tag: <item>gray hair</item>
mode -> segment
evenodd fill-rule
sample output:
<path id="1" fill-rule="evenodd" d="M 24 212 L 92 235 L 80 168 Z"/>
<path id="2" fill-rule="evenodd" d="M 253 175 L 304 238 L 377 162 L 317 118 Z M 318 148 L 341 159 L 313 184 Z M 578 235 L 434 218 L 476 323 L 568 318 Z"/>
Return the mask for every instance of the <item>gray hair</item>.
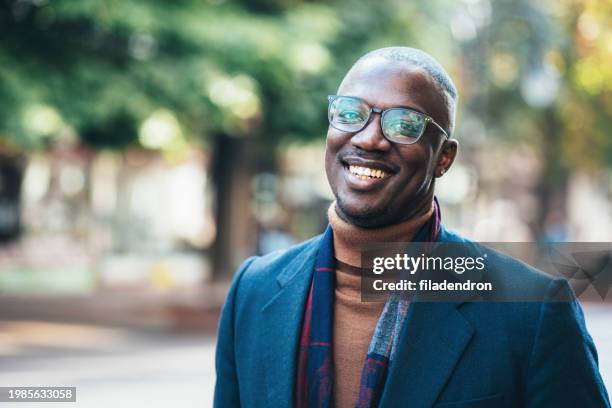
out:
<path id="1" fill-rule="evenodd" d="M 404 62 L 424 69 L 435 81 L 441 89 L 448 93 L 451 98 L 456 102 L 458 98 L 457 90 L 452 80 L 446 71 L 432 56 L 421 50 L 409 47 L 387 47 L 371 51 L 363 56 L 358 60 L 363 60 L 373 58 L 381 58 L 392 61 Z"/>

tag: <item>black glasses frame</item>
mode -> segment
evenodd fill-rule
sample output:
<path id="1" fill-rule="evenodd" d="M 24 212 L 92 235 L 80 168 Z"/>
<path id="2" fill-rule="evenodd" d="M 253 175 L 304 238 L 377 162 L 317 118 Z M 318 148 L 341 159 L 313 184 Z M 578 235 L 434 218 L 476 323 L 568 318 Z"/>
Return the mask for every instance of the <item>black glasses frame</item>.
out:
<path id="1" fill-rule="evenodd" d="M 414 109 L 402 107 L 391 108 L 383 109 L 372 107 L 364 100 L 358 97 L 335 95 L 328 95 L 328 100 L 329 104 L 328 109 L 328 121 L 332 127 L 343 132 L 357 133 L 364 129 L 370 122 L 374 113 L 380 114 L 380 125 L 385 138 L 395 143 L 404 144 L 413 144 L 417 143 L 425 132 L 428 123 L 431 123 L 437 127 L 448 140 L 450 137 L 446 131 L 431 117 L 421 112 Z M 395 110 L 399 110 L 412 112 L 423 117 L 425 124 L 420 134 L 410 142 L 399 141 L 389 137 L 385 134 L 383 125 L 384 117 L 386 113 Z M 358 129 L 353 131 L 349 131 L 335 127 L 330 117 L 331 104 L 338 98 L 347 98 L 356 100 L 368 107 L 368 116 L 361 127 Z"/>

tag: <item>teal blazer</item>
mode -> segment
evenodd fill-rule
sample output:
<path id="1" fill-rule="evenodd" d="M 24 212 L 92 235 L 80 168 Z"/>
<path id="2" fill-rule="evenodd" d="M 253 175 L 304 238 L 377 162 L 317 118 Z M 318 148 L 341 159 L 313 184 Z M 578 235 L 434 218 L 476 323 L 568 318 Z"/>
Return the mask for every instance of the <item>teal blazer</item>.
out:
<path id="1" fill-rule="evenodd" d="M 598 369 L 596 349 L 586 329 L 582 311 L 566 281 L 545 275 L 514 259 L 498 253 L 487 260 L 487 274 L 497 275 L 500 289 L 510 294 L 527 287 L 542 294 L 543 299 L 564 292 L 573 300 L 567 302 L 413 302 L 400 336 L 400 346 L 390 368 L 379 406 L 383 408 L 400 407 L 416 408 L 551 407 L 611 407 Z M 216 381 L 214 407 L 278 408 L 294 406 L 294 391 L 298 345 L 305 303 L 312 276 L 314 263 L 320 240 L 319 236 L 289 249 L 246 260 L 236 274 L 221 314 L 216 353 Z M 439 240 L 446 242 L 469 242 L 442 227 Z"/>

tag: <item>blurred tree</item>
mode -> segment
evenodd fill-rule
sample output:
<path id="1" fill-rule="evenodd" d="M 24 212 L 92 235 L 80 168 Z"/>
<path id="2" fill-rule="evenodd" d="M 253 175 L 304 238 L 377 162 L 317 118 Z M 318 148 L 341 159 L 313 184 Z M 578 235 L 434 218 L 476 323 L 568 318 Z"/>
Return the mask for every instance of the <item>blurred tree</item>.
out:
<path id="1" fill-rule="evenodd" d="M 462 63 L 466 68 L 466 86 L 469 92 L 464 107 L 469 114 L 483 121 L 490 135 L 502 143 L 514 146 L 521 142 L 527 143 L 537 150 L 542 168 L 539 179 L 533 182 L 538 199 L 539 211 L 534 214 L 527 214 L 527 221 L 538 239 L 542 236 L 546 215 L 552 207 L 559 205 L 558 198 L 564 194 L 568 170 L 560 154 L 561 126 L 555 113 L 555 107 L 561 83 L 561 78 L 555 67 L 547 60 L 547 52 L 564 44 L 563 32 L 551 15 L 550 9 L 526 0 L 501 0 L 491 3 L 483 0 L 464 6 L 462 12 L 466 19 L 474 28 L 472 35 L 461 38 L 464 50 Z"/>
<path id="2" fill-rule="evenodd" d="M 21 215 L 20 211 L 21 197 L 21 181 L 23 176 L 25 160 L 23 155 L 9 147 L 0 145 L 0 243 L 13 241 L 21 233 Z"/>
<path id="3" fill-rule="evenodd" d="M 469 92 L 466 109 L 484 120 L 492 135 L 512 143 L 527 142 L 539 151 L 541 170 L 539 180 L 533 185 L 539 208 L 531 221 L 534 234 L 539 240 L 546 237 L 547 220 L 556 213 L 564 214 L 567 197 L 567 185 L 571 173 L 577 171 L 590 171 L 612 166 L 612 141 L 607 135 L 612 124 L 612 88 L 609 81 L 612 77 L 612 68 L 606 63 L 612 56 L 610 41 L 612 37 L 612 3 L 598 0 L 570 0 L 546 3 L 536 3 L 524 0 L 499 0 L 490 4 L 486 1 L 476 1 L 464 7 L 464 12 L 476 28 L 474 35 L 463 41 L 464 53 L 463 65 L 467 67 Z"/>
<path id="4" fill-rule="evenodd" d="M 251 177 L 262 168 L 275 169 L 275 153 L 281 142 L 323 138 L 326 127 L 326 95 L 334 92 L 347 68 L 366 50 L 388 45 L 412 45 L 428 50 L 460 80 L 464 114 L 481 117 L 499 140 L 524 139 L 540 148 L 544 168 L 538 190 L 541 196 L 540 225 L 550 209 L 553 196 L 561 194 L 570 167 L 590 168 L 611 164 L 612 147 L 605 133 L 610 126 L 612 72 L 606 62 L 610 55 L 610 4 L 593 0 L 568 0 L 547 4 L 516 0 L 454 2 L 449 0 L 410 2 L 399 0 L 350 0 L 327 2 L 296 0 L 123 1 L 13 0 L 0 3 L 0 136 L 3 140 L 0 153 L 32 150 L 68 134 L 77 134 L 82 142 L 94 148 L 122 149 L 129 146 L 166 150 L 180 149 L 184 142 L 177 134 L 183 134 L 212 152 L 211 178 L 216 194 L 217 235 L 213 250 L 215 276 L 228 276 L 253 247 L 254 227 L 250 209 Z M 1 175 L 13 185 L 20 185 L 21 173 L 10 170 Z M 17 163 L 19 154 L 4 153 L 4 162 Z M 18 196 L 18 189 L 3 190 L 4 196 Z M 471 135 L 460 135 L 469 146 Z"/>
<path id="5" fill-rule="evenodd" d="M 323 137 L 326 126 L 326 95 L 334 91 L 346 69 L 364 51 L 381 45 L 413 43 L 415 32 L 431 30 L 443 0 L 414 5 L 396 0 L 387 0 L 384 5 L 358 0 L 326 4 L 297 1 L 266 0 L 205 3 L 187 0 L 169 2 L 84 0 L 78 1 L 15 0 L 1 3 L 0 9 L 0 133 L 14 145 L 27 149 L 42 145 L 63 132 L 75 132 L 84 143 L 99 148 L 121 148 L 138 143 L 146 147 L 165 148 L 149 141 L 140 126 L 163 111 L 177 120 L 184 132 L 208 146 L 214 159 L 211 173 L 216 191 L 217 238 L 214 247 L 214 271 L 220 276 L 232 273 L 238 261 L 253 250 L 252 218 L 249 214 L 250 177 L 261 166 L 275 166 L 274 152 L 281 140 L 304 140 Z M 447 49 L 441 48 L 438 57 L 443 57 Z"/>
<path id="6" fill-rule="evenodd" d="M 612 58 L 612 4 L 608 1 L 578 0 L 566 0 L 556 4 L 555 10 L 568 35 L 566 45 L 548 54 L 549 59 L 566 78 L 564 91 L 559 102 L 558 113 L 563 125 L 563 134 L 562 153 L 568 162 L 583 169 L 593 171 L 603 166 L 608 167 L 612 166 L 612 139 L 608 136 L 612 125 L 612 66 L 609 62 Z"/>

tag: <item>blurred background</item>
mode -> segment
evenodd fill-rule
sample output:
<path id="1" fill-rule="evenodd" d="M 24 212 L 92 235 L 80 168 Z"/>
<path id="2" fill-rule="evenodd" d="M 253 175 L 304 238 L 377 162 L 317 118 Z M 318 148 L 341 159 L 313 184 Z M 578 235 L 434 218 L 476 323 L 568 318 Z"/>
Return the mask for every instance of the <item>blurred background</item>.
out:
<path id="1" fill-rule="evenodd" d="M 327 209 L 332 197 L 323 172 L 327 95 L 334 93 L 348 67 L 364 52 L 384 46 L 407 45 L 425 49 L 445 66 L 460 90 L 457 137 L 461 144 L 459 159 L 437 187 L 446 226 L 480 241 L 612 241 L 612 3 L 608 0 L 437 0 L 419 1 L 387 0 L 207 0 L 146 1 L 142 0 L 4 0 L 0 2 L 0 386 L 77 385 L 78 406 L 210 406 L 214 381 L 214 344 L 218 313 L 234 270 L 245 257 L 287 247 L 324 230 Z M 609 389 L 612 385 L 612 305 L 584 303 L 588 325 L 600 352 L 600 366 Z"/>

